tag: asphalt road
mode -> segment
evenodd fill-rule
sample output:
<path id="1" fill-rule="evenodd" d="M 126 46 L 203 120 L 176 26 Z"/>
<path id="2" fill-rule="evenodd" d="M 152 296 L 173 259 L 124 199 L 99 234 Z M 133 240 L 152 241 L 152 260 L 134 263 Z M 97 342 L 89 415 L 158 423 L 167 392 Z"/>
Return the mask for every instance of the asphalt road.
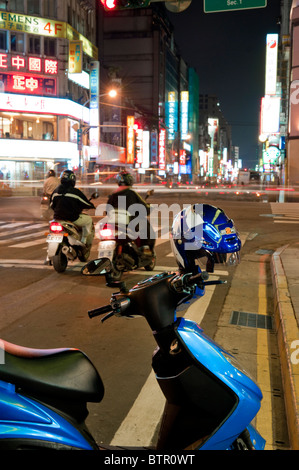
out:
<path id="1" fill-rule="evenodd" d="M 160 418 L 164 402 L 151 373 L 151 357 L 155 344 L 149 328 L 141 317 L 130 320 L 115 317 L 102 324 L 97 319 L 89 320 L 87 310 L 107 303 L 115 289 L 107 287 L 103 278 L 80 276 L 80 265 L 75 262 L 64 274 L 58 274 L 50 267 L 43 264 L 47 252 L 44 233 L 46 226 L 39 218 L 39 197 L 0 198 L 0 338 L 26 346 L 41 348 L 66 347 L 77 347 L 86 352 L 101 373 L 105 386 L 105 396 L 101 404 L 91 404 L 88 424 L 98 442 L 133 445 L 147 445 L 155 441 L 157 424 Z M 273 297 L 269 263 L 271 254 L 279 247 L 297 238 L 299 219 L 277 214 L 278 205 L 265 202 L 223 197 L 215 200 L 210 197 L 204 200 L 198 193 L 172 192 L 164 194 L 155 193 L 151 201 L 156 204 L 207 202 L 223 208 L 229 216 L 233 218 L 243 241 L 241 264 L 230 271 L 222 267 L 214 273 L 227 280 L 227 284 L 209 289 L 197 308 L 191 307 L 184 316 L 193 316 L 204 328 L 205 332 L 236 356 L 264 388 L 264 405 L 256 426 L 266 435 L 269 449 L 284 449 L 288 448 L 279 360 L 274 330 L 260 332 L 258 328 L 231 324 L 231 315 L 233 311 L 261 313 L 260 306 L 266 304 L 266 315 L 271 315 L 273 308 Z M 170 250 L 169 240 L 158 240 L 156 251 L 158 258 L 156 272 L 175 269 L 175 263 Z M 148 276 L 148 272 L 140 271 L 123 276 L 129 287 Z M 96 256 L 96 240 L 91 257 Z M 262 283 L 265 287 L 263 293 L 259 290 Z M 260 347 L 266 343 L 266 350 Z M 265 429 L 265 422 L 270 423 Z"/>

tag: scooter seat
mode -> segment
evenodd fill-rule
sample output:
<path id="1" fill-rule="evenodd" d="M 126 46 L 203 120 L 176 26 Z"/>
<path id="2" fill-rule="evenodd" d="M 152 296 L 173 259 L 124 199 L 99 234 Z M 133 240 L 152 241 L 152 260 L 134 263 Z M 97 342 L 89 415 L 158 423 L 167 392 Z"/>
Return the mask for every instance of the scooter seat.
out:
<path id="1" fill-rule="evenodd" d="M 0 380 L 14 384 L 19 392 L 36 397 L 41 397 L 45 396 L 54 400 L 67 400 L 79 402 L 100 402 L 104 394 L 104 387 L 101 379 L 97 371 L 89 359 L 84 353 L 77 349 L 49 349 L 44 350 L 34 349 L 18 346 L 8 342 L 0 340 Z"/>

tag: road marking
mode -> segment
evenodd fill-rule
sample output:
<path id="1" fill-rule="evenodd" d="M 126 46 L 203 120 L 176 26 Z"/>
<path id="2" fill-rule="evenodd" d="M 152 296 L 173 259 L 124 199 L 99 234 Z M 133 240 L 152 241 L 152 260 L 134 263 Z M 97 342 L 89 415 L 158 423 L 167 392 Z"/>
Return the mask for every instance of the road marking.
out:
<path id="1" fill-rule="evenodd" d="M 273 448 L 272 412 L 272 403 L 271 382 L 270 365 L 269 348 L 268 339 L 269 331 L 266 329 L 257 328 L 257 381 L 263 393 L 263 398 L 260 409 L 257 415 L 256 422 L 257 429 L 266 441 L 266 445 L 265 449 L 272 450 Z M 261 259 L 259 267 L 259 272 L 258 313 L 264 315 L 270 314 L 267 311 L 267 299 L 266 288 L 267 290 L 265 262 L 268 255 L 264 255 Z"/>
<path id="2" fill-rule="evenodd" d="M 19 243 L 13 245 L 9 245 L 9 247 L 16 248 L 24 248 L 37 245 L 40 244 L 46 243 L 46 238 L 44 237 L 39 239 L 27 242 Z M 38 235 L 42 234 L 42 232 L 40 232 L 36 235 Z"/>

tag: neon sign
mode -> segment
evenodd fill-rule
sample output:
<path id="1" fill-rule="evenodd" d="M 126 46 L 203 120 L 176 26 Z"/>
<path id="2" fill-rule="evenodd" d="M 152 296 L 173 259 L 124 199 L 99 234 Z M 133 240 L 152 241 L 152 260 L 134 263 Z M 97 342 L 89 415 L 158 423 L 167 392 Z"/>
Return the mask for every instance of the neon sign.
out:
<path id="1" fill-rule="evenodd" d="M 0 71 L 21 71 L 26 72 L 26 71 L 39 73 L 38 72 L 54 75 L 58 74 L 58 60 L 48 59 L 42 59 L 38 57 L 28 57 L 11 55 L 3 53 L 0 53 Z"/>
<path id="2" fill-rule="evenodd" d="M 127 163 L 132 164 L 134 163 L 134 125 L 135 119 L 134 121 L 134 116 L 127 116 Z"/>
<path id="3" fill-rule="evenodd" d="M 175 139 L 175 133 L 177 132 L 178 120 L 178 103 L 176 97 L 176 92 L 169 92 L 168 95 L 168 100 L 166 109 L 167 119 L 169 133 L 168 137 L 170 141 Z"/>
<path id="4" fill-rule="evenodd" d="M 182 91 L 181 94 L 181 139 L 184 140 L 187 138 L 188 132 L 188 114 L 189 96 L 189 92 L 187 91 Z"/>
<path id="5" fill-rule="evenodd" d="M 56 79 L 30 74 L 6 73 L 0 74 L 0 79 L 1 87 L 5 93 L 21 93 L 30 94 L 56 96 Z"/>
<path id="6" fill-rule="evenodd" d="M 159 169 L 164 170 L 165 170 L 166 166 L 165 144 L 166 134 L 166 130 L 164 129 L 160 129 L 159 136 Z"/>

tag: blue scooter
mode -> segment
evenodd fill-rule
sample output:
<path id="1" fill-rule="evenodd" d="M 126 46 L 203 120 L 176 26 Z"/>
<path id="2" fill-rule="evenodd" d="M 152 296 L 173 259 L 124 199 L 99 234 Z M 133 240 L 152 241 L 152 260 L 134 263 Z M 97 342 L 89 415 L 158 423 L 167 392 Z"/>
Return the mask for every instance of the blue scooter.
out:
<path id="1" fill-rule="evenodd" d="M 153 355 L 152 364 L 158 382 L 166 398 L 166 404 L 157 443 L 157 451 L 204 450 L 226 450 L 264 449 L 265 441 L 250 423 L 258 412 L 262 398 L 261 390 L 231 355 L 210 339 L 196 323 L 176 315 L 178 305 L 204 294 L 205 285 L 222 282 L 207 280 L 207 273 L 164 272 L 139 283 L 128 292 L 122 285 L 119 293 L 113 295 L 109 305 L 90 311 L 88 316 L 93 317 L 104 314 L 103 321 L 114 315 L 128 317 L 143 316 L 149 324 L 158 346 Z M 0 449 L 63 449 L 100 450 L 105 448 L 96 444 L 85 425 L 88 402 L 100 402 L 104 394 L 104 387 L 98 372 L 85 354 L 78 349 L 38 350 L 26 348 L 0 341 Z M 91 261 L 85 268 L 85 274 L 102 274 L 109 268 L 110 260 Z"/>

